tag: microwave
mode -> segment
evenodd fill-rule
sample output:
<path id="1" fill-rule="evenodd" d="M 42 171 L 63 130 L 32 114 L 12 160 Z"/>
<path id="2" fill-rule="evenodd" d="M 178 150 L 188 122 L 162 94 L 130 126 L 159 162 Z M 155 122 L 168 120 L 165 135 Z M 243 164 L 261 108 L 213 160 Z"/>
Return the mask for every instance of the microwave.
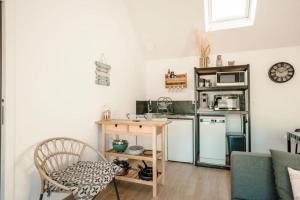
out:
<path id="1" fill-rule="evenodd" d="M 216 75 L 216 86 L 239 86 L 246 85 L 246 72 L 242 71 L 236 71 L 232 72 L 217 72 Z"/>

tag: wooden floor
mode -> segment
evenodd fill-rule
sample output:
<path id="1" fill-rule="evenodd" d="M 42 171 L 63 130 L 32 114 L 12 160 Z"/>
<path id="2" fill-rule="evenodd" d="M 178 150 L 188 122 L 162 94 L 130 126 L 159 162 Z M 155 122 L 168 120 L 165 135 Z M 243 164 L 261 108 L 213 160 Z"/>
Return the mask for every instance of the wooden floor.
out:
<path id="1" fill-rule="evenodd" d="M 214 199 L 219 200 L 226 200 L 230 199 L 230 170 L 225 170 L 208 168 L 196 167 L 192 165 L 173 162 L 168 162 L 167 165 L 166 184 L 163 186 L 159 184 L 158 191 L 158 197 L 154 199 L 167 200 L 210 200 Z M 118 186 L 121 200 L 148 200 L 153 199 L 151 187 L 142 185 L 118 181 Z M 116 198 L 113 186 L 109 185 L 106 190 L 102 192 L 95 200 L 115 200 Z"/>

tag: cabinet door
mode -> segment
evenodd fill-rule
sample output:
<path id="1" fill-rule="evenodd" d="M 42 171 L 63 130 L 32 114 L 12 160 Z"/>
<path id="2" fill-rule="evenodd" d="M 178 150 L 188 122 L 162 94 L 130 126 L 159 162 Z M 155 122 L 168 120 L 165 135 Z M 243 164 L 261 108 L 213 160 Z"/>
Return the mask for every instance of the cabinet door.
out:
<path id="1" fill-rule="evenodd" d="M 173 120 L 171 121 L 173 122 L 168 125 L 168 160 L 173 161 L 192 163 L 193 163 L 193 120 Z"/>

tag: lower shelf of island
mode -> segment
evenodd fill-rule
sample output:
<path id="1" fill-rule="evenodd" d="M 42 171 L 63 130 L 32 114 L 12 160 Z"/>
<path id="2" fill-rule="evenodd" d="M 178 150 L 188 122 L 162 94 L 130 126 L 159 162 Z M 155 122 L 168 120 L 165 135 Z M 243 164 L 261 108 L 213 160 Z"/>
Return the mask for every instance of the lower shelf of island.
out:
<path id="1" fill-rule="evenodd" d="M 129 168 L 128 174 L 124 176 L 116 176 L 117 181 L 118 180 L 130 182 L 135 183 L 147 185 L 151 186 L 153 185 L 153 181 L 147 181 L 140 179 L 138 174 L 140 170 L 135 168 L 131 168 L 130 170 Z M 162 177 L 162 173 L 160 172 L 158 172 L 157 182 L 161 182 L 160 181 Z"/>
<path id="2" fill-rule="evenodd" d="M 125 152 L 116 152 L 115 150 L 111 149 L 104 152 L 105 156 L 109 156 L 118 157 L 126 158 L 134 160 L 140 160 L 149 161 L 153 161 L 152 152 L 152 150 L 145 150 L 143 154 L 139 155 L 134 155 L 128 154 Z M 157 159 L 161 158 L 162 156 L 162 151 L 157 151 Z M 147 152 L 149 153 L 146 153 Z"/>

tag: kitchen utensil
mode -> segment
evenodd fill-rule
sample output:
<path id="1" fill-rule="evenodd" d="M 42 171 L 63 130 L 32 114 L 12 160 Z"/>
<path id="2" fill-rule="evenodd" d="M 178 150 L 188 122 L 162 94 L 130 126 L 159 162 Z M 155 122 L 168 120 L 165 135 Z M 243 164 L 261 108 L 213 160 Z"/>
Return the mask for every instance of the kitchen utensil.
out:
<path id="1" fill-rule="evenodd" d="M 128 147 L 127 152 L 128 154 L 133 155 L 139 155 L 143 153 L 144 151 L 144 147 L 135 145 L 133 146 Z"/>
<path id="2" fill-rule="evenodd" d="M 235 61 L 228 61 L 228 66 L 234 66 L 235 65 Z"/>
<path id="3" fill-rule="evenodd" d="M 153 154 L 152 150 L 145 150 L 143 154 L 146 156 L 152 156 Z"/>
<path id="4" fill-rule="evenodd" d="M 211 87 L 211 85 L 212 85 L 210 80 L 205 80 L 204 88 L 205 87 Z"/>
<path id="5" fill-rule="evenodd" d="M 138 174 L 140 179 L 148 181 L 151 181 L 152 180 L 152 176 L 153 172 L 152 167 L 148 167 L 145 161 L 143 159 L 142 163 L 143 162 L 145 167 L 143 167 L 140 165 L 137 166 L 141 169 L 140 170 Z"/>
<path id="6" fill-rule="evenodd" d="M 103 111 L 104 110 L 102 113 L 102 119 L 105 120 L 109 120 L 111 117 L 111 113 L 110 109 L 108 105 L 104 105 Z"/>
<path id="7" fill-rule="evenodd" d="M 162 112 L 161 113 L 165 112 L 169 112 L 170 110 L 170 105 L 172 105 L 172 99 L 168 97 L 159 97 L 157 101 L 157 106 L 158 112 Z"/>
<path id="8" fill-rule="evenodd" d="M 241 95 L 235 94 L 223 94 L 221 95 L 215 95 L 214 98 L 214 110 L 241 110 L 241 106 L 240 101 Z"/>
<path id="9" fill-rule="evenodd" d="M 127 149 L 128 145 L 128 141 L 126 140 L 119 139 L 115 139 L 114 141 L 113 139 L 112 146 L 113 144 L 113 149 L 117 152 L 123 152 Z"/>
<path id="10" fill-rule="evenodd" d="M 217 55 L 216 66 L 218 67 L 222 67 L 223 66 L 222 61 L 222 55 Z"/>
<path id="11" fill-rule="evenodd" d="M 208 109 L 208 104 L 209 98 L 207 93 L 201 93 L 200 96 L 200 107 L 203 109 Z"/>
<path id="12" fill-rule="evenodd" d="M 132 120 L 133 120 L 137 119 L 137 115 L 136 114 L 128 113 L 126 115 L 127 119 Z"/>
<path id="13" fill-rule="evenodd" d="M 205 79 L 201 78 L 199 80 L 199 87 L 204 87 L 205 85 Z"/>
<path id="14" fill-rule="evenodd" d="M 120 176 L 124 176 L 128 174 L 128 170 L 130 169 L 129 163 L 125 160 L 114 159 L 113 162 L 114 164 L 118 165 L 121 169 L 122 170 L 118 171 L 116 175 Z"/>

